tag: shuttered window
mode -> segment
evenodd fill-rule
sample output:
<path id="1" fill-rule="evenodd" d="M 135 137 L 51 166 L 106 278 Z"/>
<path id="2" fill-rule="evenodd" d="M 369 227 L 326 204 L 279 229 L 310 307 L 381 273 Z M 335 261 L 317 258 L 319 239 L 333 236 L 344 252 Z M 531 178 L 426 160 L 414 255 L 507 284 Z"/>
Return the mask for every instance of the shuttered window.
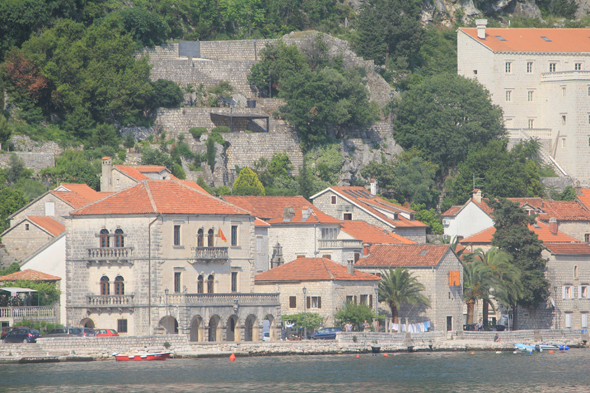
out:
<path id="1" fill-rule="evenodd" d="M 290 308 L 294 308 L 298 307 L 295 305 L 297 304 L 296 300 L 296 296 L 290 296 L 289 299 L 289 306 Z"/>
<path id="2" fill-rule="evenodd" d="M 449 286 L 460 286 L 461 284 L 460 275 L 460 271 L 449 271 Z"/>

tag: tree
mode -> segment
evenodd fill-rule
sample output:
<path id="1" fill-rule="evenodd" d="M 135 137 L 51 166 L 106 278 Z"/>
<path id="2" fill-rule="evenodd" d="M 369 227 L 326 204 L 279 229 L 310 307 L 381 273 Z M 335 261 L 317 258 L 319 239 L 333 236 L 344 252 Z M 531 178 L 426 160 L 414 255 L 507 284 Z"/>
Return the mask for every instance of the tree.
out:
<path id="1" fill-rule="evenodd" d="M 233 195 L 246 195 L 265 196 L 265 189 L 255 172 L 248 167 L 244 167 L 239 173 L 238 177 L 234 182 L 232 191 Z"/>
<path id="2" fill-rule="evenodd" d="M 381 279 L 379 286 L 378 294 L 380 302 L 386 302 L 390 308 L 392 315 L 393 323 L 398 323 L 398 313 L 403 303 L 408 303 L 414 305 L 422 305 L 430 308 L 430 303 L 427 297 L 420 293 L 425 289 L 424 285 L 418 282 L 416 277 L 407 269 L 397 267 L 395 270 L 390 269 L 382 272 Z"/>
<path id="3" fill-rule="evenodd" d="M 32 171 L 26 168 L 24 161 L 15 154 L 13 152 L 10 156 L 9 167 L 5 172 L 6 179 L 10 184 L 14 184 L 19 180 L 26 177 L 31 175 Z"/>
<path id="4" fill-rule="evenodd" d="M 169 155 L 156 149 L 151 148 L 147 147 L 142 150 L 142 156 L 141 161 L 142 165 L 155 165 L 164 166 L 172 171 L 174 164 Z"/>
<path id="5" fill-rule="evenodd" d="M 334 315 L 335 320 L 338 325 L 342 326 L 349 322 L 354 326 L 354 330 L 359 330 L 365 320 L 369 321 L 376 317 L 375 313 L 369 306 L 364 303 L 356 304 L 351 301 L 347 301 L 344 307 L 337 311 Z"/>
<path id="6" fill-rule="evenodd" d="M 450 169 L 455 167 L 466 158 L 470 151 L 480 149 L 489 142 L 505 135 L 501 108 L 492 104 L 489 92 L 477 81 L 452 74 L 445 74 L 426 78 L 418 85 L 403 93 L 401 101 L 395 102 L 394 111 L 396 118 L 393 131 L 394 139 L 405 149 L 419 149 L 423 156 L 439 167 L 443 175 Z"/>
<path id="7" fill-rule="evenodd" d="M 105 146 L 109 146 L 118 149 L 121 141 L 118 133 L 114 126 L 107 124 L 100 124 L 93 130 L 92 135 L 90 140 L 91 144 L 94 148 L 99 148 Z"/>
<path id="8" fill-rule="evenodd" d="M 561 193 L 557 192 L 552 192 L 551 195 L 552 199 L 558 201 L 572 201 L 576 199 L 577 195 L 575 190 L 572 186 L 568 186 L 564 188 L 564 189 Z"/>
<path id="9" fill-rule="evenodd" d="M 321 326 L 323 322 L 323 318 L 317 313 L 306 312 L 308 313 L 302 313 L 287 315 L 282 315 L 280 319 L 288 323 L 294 324 L 294 328 L 299 330 L 302 333 L 304 327 L 307 327 L 308 330 L 312 330 L 316 329 Z"/>
<path id="10" fill-rule="evenodd" d="M 175 83 L 169 80 L 162 79 L 158 79 L 157 81 L 152 83 L 153 88 L 154 92 L 153 97 L 153 105 L 156 109 L 158 107 L 171 108 L 177 108 L 183 103 L 184 99 L 184 95 L 180 87 Z"/>
<path id="11" fill-rule="evenodd" d="M 4 143 L 10 139 L 12 132 L 12 130 L 3 114 L 0 114 L 0 145 L 4 144 Z M 3 92 L 0 88 L 0 93 L 3 97 Z"/>
<path id="12" fill-rule="evenodd" d="M 170 30 L 169 26 L 165 23 L 164 19 L 157 13 L 149 11 L 140 7 L 129 7 L 108 15 L 118 20 L 125 32 L 133 38 L 138 44 L 139 48 L 148 47 L 154 47 L 165 43 Z"/>
<path id="13" fill-rule="evenodd" d="M 377 65 L 384 65 L 388 46 L 385 41 L 382 26 L 375 22 L 380 19 L 374 6 L 369 2 L 365 2 L 362 7 L 357 22 L 359 37 L 355 46 L 357 54 L 365 59 L 373 59 Z"/>
<path id="14" fill-rule="evenodd" d="M 0 229 L 2 232 L 9 227 L 8 226 L 6 221 L 7 217 L 20 209 L 25 206 L 27 202 L 22 191 L 21 190 L 0 185 Z"/>
<path id="15" fill-rule="evenodd" d="M 125 148 L 130 149 L 134 147 L 135 145 L 135 138 L 133 134 L 131 133 L 129 133 L 125 135 L 125 136 L 123 144 Z"/>
<path id="16" fill-rule="evenodd" d="M 532 309 L 545 300 L 549 294 L 549 284 L 544 276 L 545 262 L 541 255 L 543 248 L 542 242 L 534 232 L 528 229 L 528 225 L 535 224 L 535 217 L 529 215 L 517 204 L 502 198 L 488 202 L 490 207 L 494 210 L 495 225 L 496 231 L 492 239 L 492 245 L 508 253 L 511 257 L 512 264 L 520 270 L 523 287 L 522 297 L 518 300 L 518 304 Z"/>
<path id="17" fill-rule="evenodd" d="M 473 318 L 475 305 L 478 300 L 489 301 L 489 291 L 491 283 L 490 275 L 486 266 L 481 263 L 473 262 L 463 264 L 463 295 L 464 301 L 467 305 L 467 324 L 474 324 L 474 319 Z"/>
<path id="18" fill-rule="evenodd" d="M 96 169 L 85 157 L 84 152 L 70 150 L 66 150 L 60 157 L 56 159 L 56 166 L 53 168 L 44 168 L 39 172 L 39 176 L 43 179 L 48 180 L 56 185 L 60 182 L 65 182 L 81 184 L 86 184 L 93 189 L 98 190 L 100 185 L 100 181 L 97 175 L 100 171 L 100 167 Z"/>

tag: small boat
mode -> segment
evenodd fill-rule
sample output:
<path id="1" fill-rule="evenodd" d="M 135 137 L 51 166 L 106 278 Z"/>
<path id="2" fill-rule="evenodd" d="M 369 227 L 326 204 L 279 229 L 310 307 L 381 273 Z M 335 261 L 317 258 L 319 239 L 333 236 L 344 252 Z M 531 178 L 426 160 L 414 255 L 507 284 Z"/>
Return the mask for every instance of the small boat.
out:
<path id="1" fill-rule="evenodd" d="M 558 346 L 549 344 L 539 344 L 535 346 L 536 350 L 540 352 L 552 350 L 556 351 L 559 349 Z"/>
<path id="2" fill-rule="evenodd" d="M 161 352 L 157 353 L 147 353 L 127 354 L 123 354 L 113 353 L 113 355 L 117 361 L 147 361 L 162 360 L 166 360 L 170 356 L 171 352 Z"/>
<path id="3" fill-rule="evenodd" d="M 535 346 L 531 345 L 521 344 L 514 344 L 515 348 L 520 351 L 525 352 L 533 353 L 536 349 L 535 350 Z"/>

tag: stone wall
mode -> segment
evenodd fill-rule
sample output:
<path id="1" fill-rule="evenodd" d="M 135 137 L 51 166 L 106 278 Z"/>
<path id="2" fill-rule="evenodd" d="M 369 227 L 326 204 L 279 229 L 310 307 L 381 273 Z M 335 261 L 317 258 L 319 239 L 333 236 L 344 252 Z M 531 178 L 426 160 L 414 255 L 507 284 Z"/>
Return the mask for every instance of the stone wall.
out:
<path id="1" fill-rule="evenodd" d="M 74 351 L 78 354 L 102 352 L 106 352 L 110 355 L 114 352 L 125 352 L 131 349 L 140 350 L 144 349 L 162 351 L 166 350 L 163 344 L 167 342 L 171 344 L 171 350 L 175 350 L 179 351 L 191 349 L 186 335 L 166 335 L 164 336 L 129 336 L 107 337 L 87 337 L 83 338 L 79 337 L 61 338 L 41 338 L 37 340 L 38 345 L 42 350 L 51 351 L 57 351 L 61 350 L 70 351 Z"/>
<path id="2" fill-rule="evenodd" d="M 16 154 L 18 158 L 22 159 L 24 163 L 27 168 L 32 170 L 36 173 L 45 168 L 51 168 L 55 167 L 55 157 L 53 152 L 42 153 L 32 152 L 12 152 L 9 154 L 0 154 L 0 168 L 5 169 L 9 167 L 10 163 L 10 158 L 12 154 Z"/>

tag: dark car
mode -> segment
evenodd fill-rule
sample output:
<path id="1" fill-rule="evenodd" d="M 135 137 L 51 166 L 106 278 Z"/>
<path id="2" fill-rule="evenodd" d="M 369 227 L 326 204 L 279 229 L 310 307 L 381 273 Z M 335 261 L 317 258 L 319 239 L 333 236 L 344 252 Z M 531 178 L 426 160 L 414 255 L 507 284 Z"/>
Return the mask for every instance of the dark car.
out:
<path id="1" fill-rule="evenodd" d="M 91 328 L 82 328 L 83 333 L 82 331 L 84 337 L 96 337 L 95 330 Z"/>
<path id="2" fill-rule="evenodd" d="M 56 328 L 52 330 L 47 334 L 45 336 L 46 338 L 63 337 L 83 337 L 83 328 L 59 327 L 61 328 Z"/>
<path id="3" fill-rule="evenodd" d="M 104 329 L 96 328 L 98 329 L 94 329 L 97 337 L 114 336 L 119 336 L 116 330 L 112 329 Z"/>
<path id="4" fill-rule="evenodd" d="M 19 328 L 11 331 L 1 340 L 5 343 L 35 343 L 37 338 L 41 337 L 40 331 L 36 329 L 26 328 Z"/>
<path id="5" fill-rule="evenodd" d="M 6 327 L 4 328 L 0 337 L 0 339 L 4 339 L 7 334 L 16 329 L 25 328 L 27 327 L 23 326 L 13 326 L 11 327 Z"/>
<path id="6" fill-rule="evenodd" d="M 341 328 L 337 327 L 325 327 L 327 328 L 322 328 L 317 331 L 317 332 L 310 337 L 313 339 L 335 339 L 337 333 L 342 331 Z"/>

